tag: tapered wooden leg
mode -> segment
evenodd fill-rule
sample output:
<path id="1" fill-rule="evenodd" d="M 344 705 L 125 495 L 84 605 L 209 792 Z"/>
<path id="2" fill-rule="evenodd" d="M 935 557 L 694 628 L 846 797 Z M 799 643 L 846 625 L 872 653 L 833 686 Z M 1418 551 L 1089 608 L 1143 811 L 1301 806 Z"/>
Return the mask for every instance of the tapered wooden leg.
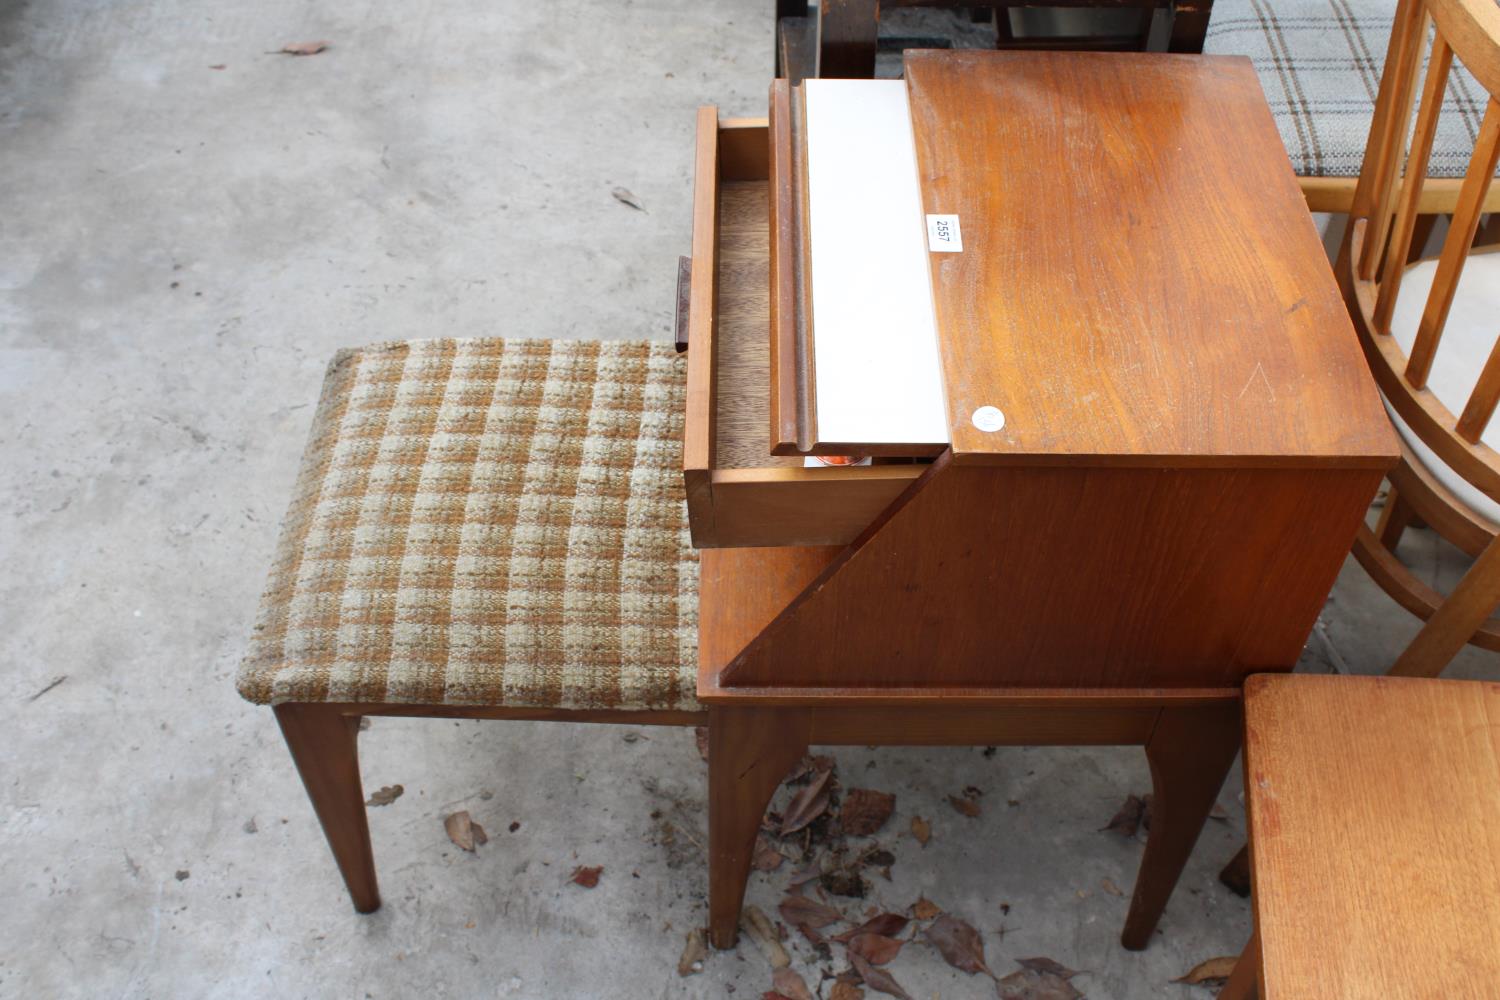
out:
<path id="1" fill-rule="evenodd" d="M 1145 749 L 1154 781 L 1150 829 L 1121 941 L 1127 949 L 1138 950 L 1146 947 L 1214 803 L 1241 742 L 1240 703 L 1236 702 L 1190 708 L 1163 709 Z"/>
<path id="2" fill-rule="evenodd" d="M 757 832 L 769 800 L 792 767 L 808 752 L 809 714 L 801 709 L 710 708 L 709 755 L 710 938 L 715 948 L 733 948 Z"/>
<path id="3" fill-rule="evenodd" d="M 1217 1000 L 1254 1000 L 1258 995 L 1258 984 L 1261 964 L 1260 943 L 1257 929 L 1252 936 L 1236 965 L 1230 978 L 1218 995 Z"/>
<path id="4" fill-rule="evenodd" d="M 1380 514 L 1375 531 L 1381 543 L 1387 549 L 1394 551 L 1405 529 L 1412 524 L 1415 514 L 1414 510 L 1401 497 L 1393 487 L 1388 494 L 1386 503 Z"/>
<path id="5" fill-rule="evenodd" d="M 377 910 L 380 905 L 357 755 L 358 716 L 345 716 L 316 704 L 283 704 L 274 707 L 276 717 L 357 911 L 365 914 Z"/>
<path id="6" fill-rule="evenodd" d="M 1219 876 L 1219 881 L 1242 898 L 1249 898 L 1251 891 L 1250 857 L 1249 859 L 1248 844 L 1243 846 L 1221 870 Z"/>
<path id="7" fill-rule="evenodd" d="M 1487 546 L 1448 597 L 1438 608 L 1388 672 L 1396 676 L 1436 677 L 1459 652 L 1500 603 L 1500 538 Z"/>

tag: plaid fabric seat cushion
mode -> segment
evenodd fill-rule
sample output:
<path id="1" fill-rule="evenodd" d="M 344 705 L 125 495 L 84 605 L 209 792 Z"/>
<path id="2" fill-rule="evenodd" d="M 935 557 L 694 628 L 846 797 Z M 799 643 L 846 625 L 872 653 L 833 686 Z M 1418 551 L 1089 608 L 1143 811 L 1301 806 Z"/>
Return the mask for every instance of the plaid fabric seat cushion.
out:
<path id="1" fill-rule="evenodd" d="M 254 702 L 348 702 L 580 708 L 695 709 L 698 562 L 687 529 L 681 467 L 685 365 L 670 345 L 639 342 L 472 339 L 393 343 L 339 353 L 331 363 L 238 686 Z"/>
<path id="2" fill-rule="evenodd" d="M 1247 55 L 1254 65 L 1293 166 L 1298 176 L 1356 177 L 1361 167 L 1393 19 L 1396 0 L 1215 0 L 1206 37 L 1205 53 Z M 1431 177 L 1461 177 L 1467 168 L 1488 95 L 1456 60 L 1451 74 L 1428 172 Z"/>

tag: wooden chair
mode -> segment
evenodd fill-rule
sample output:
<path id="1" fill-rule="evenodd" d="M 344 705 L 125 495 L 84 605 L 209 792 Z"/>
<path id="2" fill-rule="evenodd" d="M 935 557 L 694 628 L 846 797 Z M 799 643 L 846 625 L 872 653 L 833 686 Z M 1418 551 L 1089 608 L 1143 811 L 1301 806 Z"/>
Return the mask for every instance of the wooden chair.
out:
<path id="1" fill-rule="evenodd" d="M 271 705 L 358 912 L 380 906 L 357 756 L 359 719 L 375 715 L 695 725 L 707 719 L 695 698 L 698 556 L 689 543 L 680 473 L 686 364 L 668 343 L 476 339 L 412 341 L 341 352 L 331 363 L 238 687 L 249 701 Z"/>
<path id="2" fill-rule="evenodd" d="M 1255 675 L 1245 682 L 1245 790 L 1252 858 L 1254 935 L 1219 1000 L 1302 998 L 1346 1000 L 1494 997 L 1500 978 L 1500 684 L 1475 682 L 1297 675 Z"/>
<path id="3" fill-rule="evenodd" d="M 1347 214 L 1351 207 L 1375 107 L 1375 95 L 1394 25 L 1402 38 L 1410 25 L 1394 17 L 1395 0 L 1350 0 L 1332 5 L 1325 0 L 1218 0 L 1202 51 L 1209 54 L 1244 55 L 1252 60 L 1311 211 Z M 1454 67 L 1445 92 L 1443 121 L 1435 135 L 1419 209 L 1421 243 L 1435 216 L 1455 211 L 1461 181 L 1485 105 L 1485 90 L 1464 67 Z M 1487 200 L 1486 211 L 1500 210 L 1499 188 Z M 1411 53 L 1392 45 L 1403 67 Z"/>
<path id="4" fill-rule="evenodd" d="M 1347 236 L 1335 268 L 1363 347 L 1403 443 L 1403 459 L 1389 477 L 1392 489 L 1376 529 L 1362 528 L 1353 550 L 1377 584 L 1427 623 L 1392 668 L 1393 674 L 1436 676 L 1467 642 L 1500 651 L 1500 619 L 1490 617 L 1500 600 L 1500 502 L 1500 429 L 1488 430 L 1500 393 L 1500 354 L 1495 317 L 1500 314 L 1500 254 L 1471 251 L 1500 152 L 1500 9 L 1490 0 L 1401 0 Z M 1456 62 L 1460 60 L 1489 96 L 1440 259 L 1406 267 L 1439 124 L 1439 107 Z M 1394 553 L 1402 531 L 1417 518 L 1477 560 L 1446 600 L 1403 565 Z M 1431 21 L 1437 30 L 1425 76 L 1419 71 Z M 1414 130 L 1410 119 L 1420 90 Z"/>

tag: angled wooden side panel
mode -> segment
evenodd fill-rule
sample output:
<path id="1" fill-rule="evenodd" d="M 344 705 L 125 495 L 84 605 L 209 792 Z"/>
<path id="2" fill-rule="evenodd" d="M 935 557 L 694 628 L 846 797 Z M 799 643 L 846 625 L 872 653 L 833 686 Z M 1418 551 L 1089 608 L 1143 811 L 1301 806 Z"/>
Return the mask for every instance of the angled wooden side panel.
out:
<path id="1" fill-rule="evenodd" d="M 944 458 L 729 664 L 722 686 L 847 687 L 1235 687 L 1248 672 L 1293 668 L 1380 479 L 1379 470 L 1284 470 L 1005 468 L 960 465 Z"/>

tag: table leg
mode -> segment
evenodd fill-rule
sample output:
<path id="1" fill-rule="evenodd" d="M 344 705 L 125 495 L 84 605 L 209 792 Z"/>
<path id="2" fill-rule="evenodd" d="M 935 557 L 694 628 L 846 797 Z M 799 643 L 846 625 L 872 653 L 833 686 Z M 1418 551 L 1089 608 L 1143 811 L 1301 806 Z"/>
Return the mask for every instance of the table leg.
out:
<path id="1" fill-rule="evenodd" d="M 1151 825 L 1121 943 L 1133 951 L 1146 947 L 1222 786 L 1241 743 L 1241 705 L 1237 702 L 1162 710 L 1146 748 L 1153 779 Z"/>
<path id="2" fill-rule="evenodd" d="M 765 810 L 777 787 L 808 750 L 809 712 L 797 709 L 751 708 L 714 708 L 710 708 L 709 735 L 709 862 L 710 938 L 716 948 L 734 947 L 756 836 Z"/>
<path id="3" fill-rule="evenodd" d="M 1230 978 L 1218 995 L 1217 1000 L 1256 1000 L 1258 995 L 1261 959 L 1260 943 L 1257 929 L 1237 962 Z"/>

